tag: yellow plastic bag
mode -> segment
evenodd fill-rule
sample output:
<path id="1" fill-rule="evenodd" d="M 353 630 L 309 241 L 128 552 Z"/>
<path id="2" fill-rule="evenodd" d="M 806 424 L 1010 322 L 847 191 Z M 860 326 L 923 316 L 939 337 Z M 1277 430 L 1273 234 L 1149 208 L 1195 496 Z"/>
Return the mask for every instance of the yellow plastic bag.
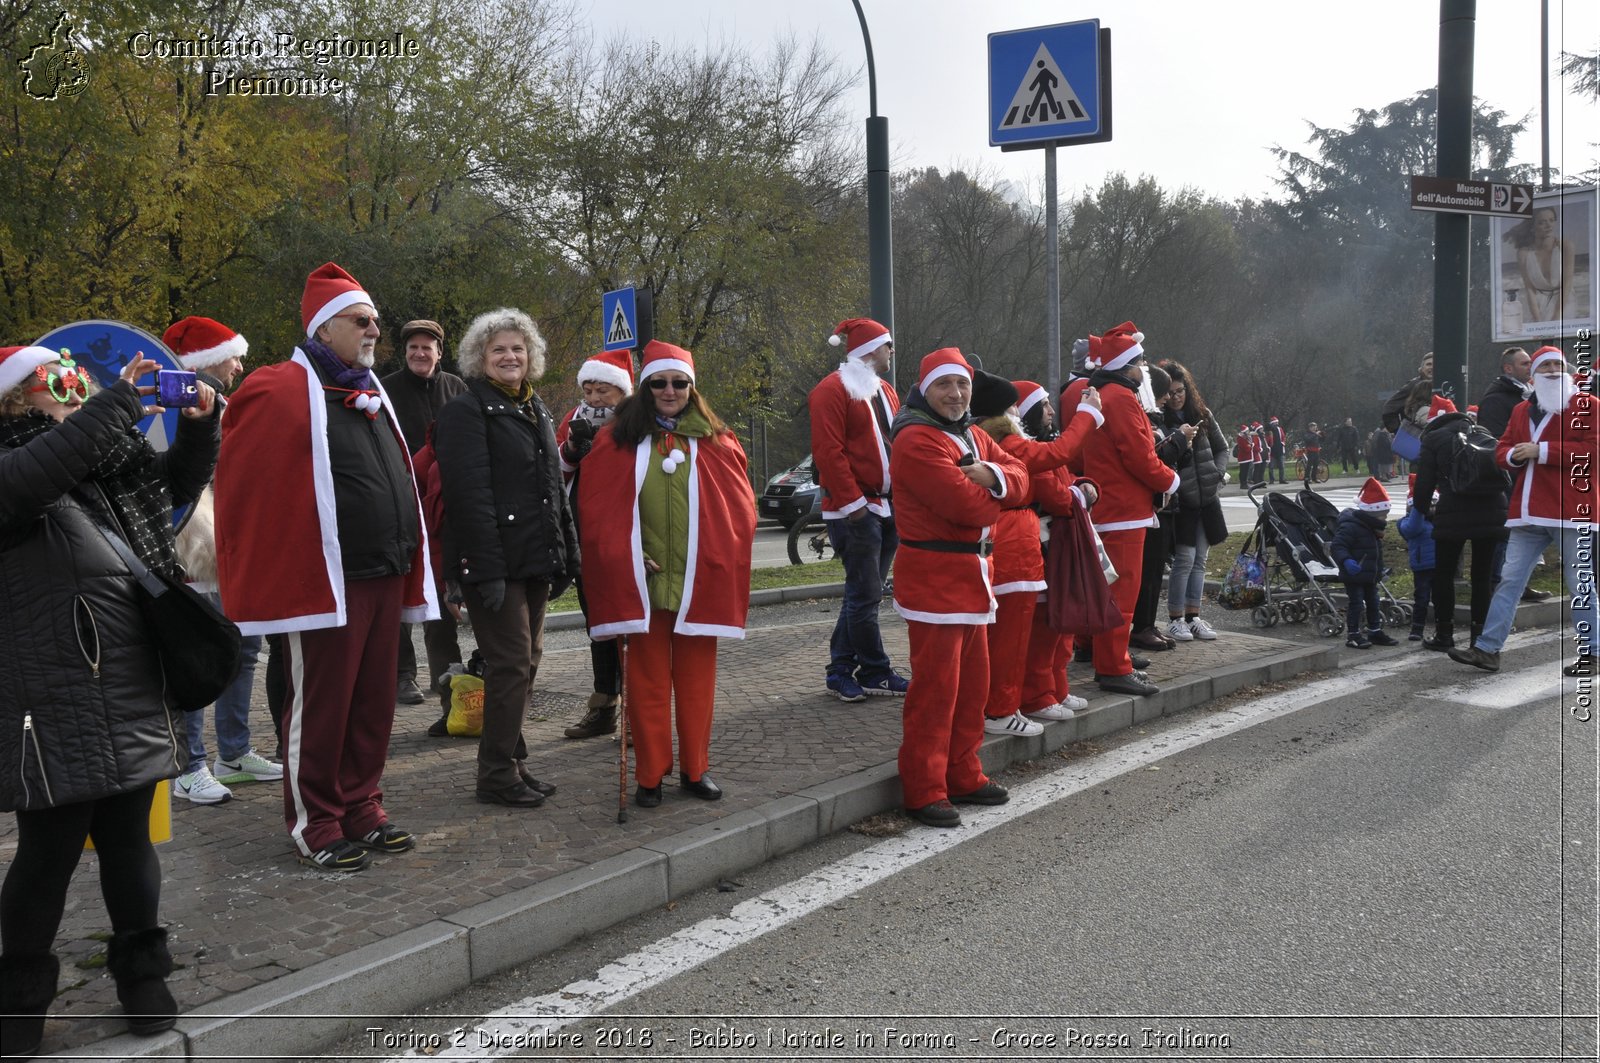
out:
<path id="1" fill-rule="evenodd" d="M 450 705 L 447 721 L 447 730 L 450 735 L 473 737 L 481 735 L 483 723 L 484 691 L 484 680 L 468 673 L 450 677 Z"/>

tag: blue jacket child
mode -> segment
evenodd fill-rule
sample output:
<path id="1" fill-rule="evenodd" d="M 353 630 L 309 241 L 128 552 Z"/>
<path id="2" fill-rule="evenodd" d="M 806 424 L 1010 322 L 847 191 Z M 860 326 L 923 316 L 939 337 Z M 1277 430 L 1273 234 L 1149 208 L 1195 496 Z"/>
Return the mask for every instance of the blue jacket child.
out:
<path id="1" fill-rule="evenodd" d="M 1406 514 L 1398 523 L 1398 529 L 1407 543 L 1409 568 L 1414 572 L 1431 571 L 1436 567 L 1436 554 L 1433 533 L 1433 523 L 1413 501 Z"/>
<path id="2" fill-rule="evenodd" d="M 1353 507 L 1341 511 L 1330 548 L 1344 583 L 1348 599 L 1347 622 L 1347 646 L 1364 649 L 1374 645 L 1393 646 L 1397 643 L 1383 632 L 1376 585 L 1382 578 L 1382 537 L 1385 531 L 1390 503 L 1384 486 L 1374 478 L 1368 478 Z M 1366 623 L 1363 630 L 1363 611 Z"/>

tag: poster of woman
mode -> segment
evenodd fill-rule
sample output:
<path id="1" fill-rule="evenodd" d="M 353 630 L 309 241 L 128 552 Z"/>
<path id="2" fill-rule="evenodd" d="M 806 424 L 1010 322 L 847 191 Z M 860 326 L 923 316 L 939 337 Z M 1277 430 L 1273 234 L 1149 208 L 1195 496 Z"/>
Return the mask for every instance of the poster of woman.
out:
<path id="1" fill-rule="evenodd" d="M 1498 282 L 1493 318 L 1494 342 L 1535 341 L 1574 335 L 1580 329 L 1594 329 L 1596 299 L 1593 251 L 1596 245 L 1596 188 L 1558 189 L 1535 195 L 1531 217 L 1493 219 L 1492 275 Z"/>

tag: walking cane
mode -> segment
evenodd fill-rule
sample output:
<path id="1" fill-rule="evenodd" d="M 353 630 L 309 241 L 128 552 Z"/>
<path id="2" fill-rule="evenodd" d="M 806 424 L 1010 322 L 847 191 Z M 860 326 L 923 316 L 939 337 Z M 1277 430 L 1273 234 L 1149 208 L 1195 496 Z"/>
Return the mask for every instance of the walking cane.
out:
<path id="1" fill-rule="evenodd" d="M 619 636 L 619 687 L 618 710 L 619 718 L 618 739 L 619 801 L 617 815 L 617 824 L 625 824 L 627 820 L 627 782 L 628 778 L 627 751 L 629 740 L 626 698 L 625 661 L 626 653 L 626 636 Z"/>

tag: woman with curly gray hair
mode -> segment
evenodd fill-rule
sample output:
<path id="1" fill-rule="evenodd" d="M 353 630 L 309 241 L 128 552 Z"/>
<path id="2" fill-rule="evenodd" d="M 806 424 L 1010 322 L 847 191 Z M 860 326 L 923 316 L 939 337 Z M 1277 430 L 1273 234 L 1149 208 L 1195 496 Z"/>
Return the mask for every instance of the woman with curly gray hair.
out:
<path id="1" fill-rule="evenodd" d="M 517 808 L 536 808 L 555 788 L 528 774 L 521 720 L 542 653 L 544 616 L 549 599 L 562 593 L 578 574 L 579 556 L 575 529 L 564 489 L 552 417 L 532 386 L 543 373 L 546 345 L 533 320 L 519 309 L 502 308 L 480 315 L 470 324 L 458 350 L 458 366 L 469 390 L 442 407 L 435 428 L 435 446 L 444 502 L 443 553 L 446 578 L 459 585 L 486 663 L 484 709 L 476 776 L 476 798 L 482 802 Z"/>

